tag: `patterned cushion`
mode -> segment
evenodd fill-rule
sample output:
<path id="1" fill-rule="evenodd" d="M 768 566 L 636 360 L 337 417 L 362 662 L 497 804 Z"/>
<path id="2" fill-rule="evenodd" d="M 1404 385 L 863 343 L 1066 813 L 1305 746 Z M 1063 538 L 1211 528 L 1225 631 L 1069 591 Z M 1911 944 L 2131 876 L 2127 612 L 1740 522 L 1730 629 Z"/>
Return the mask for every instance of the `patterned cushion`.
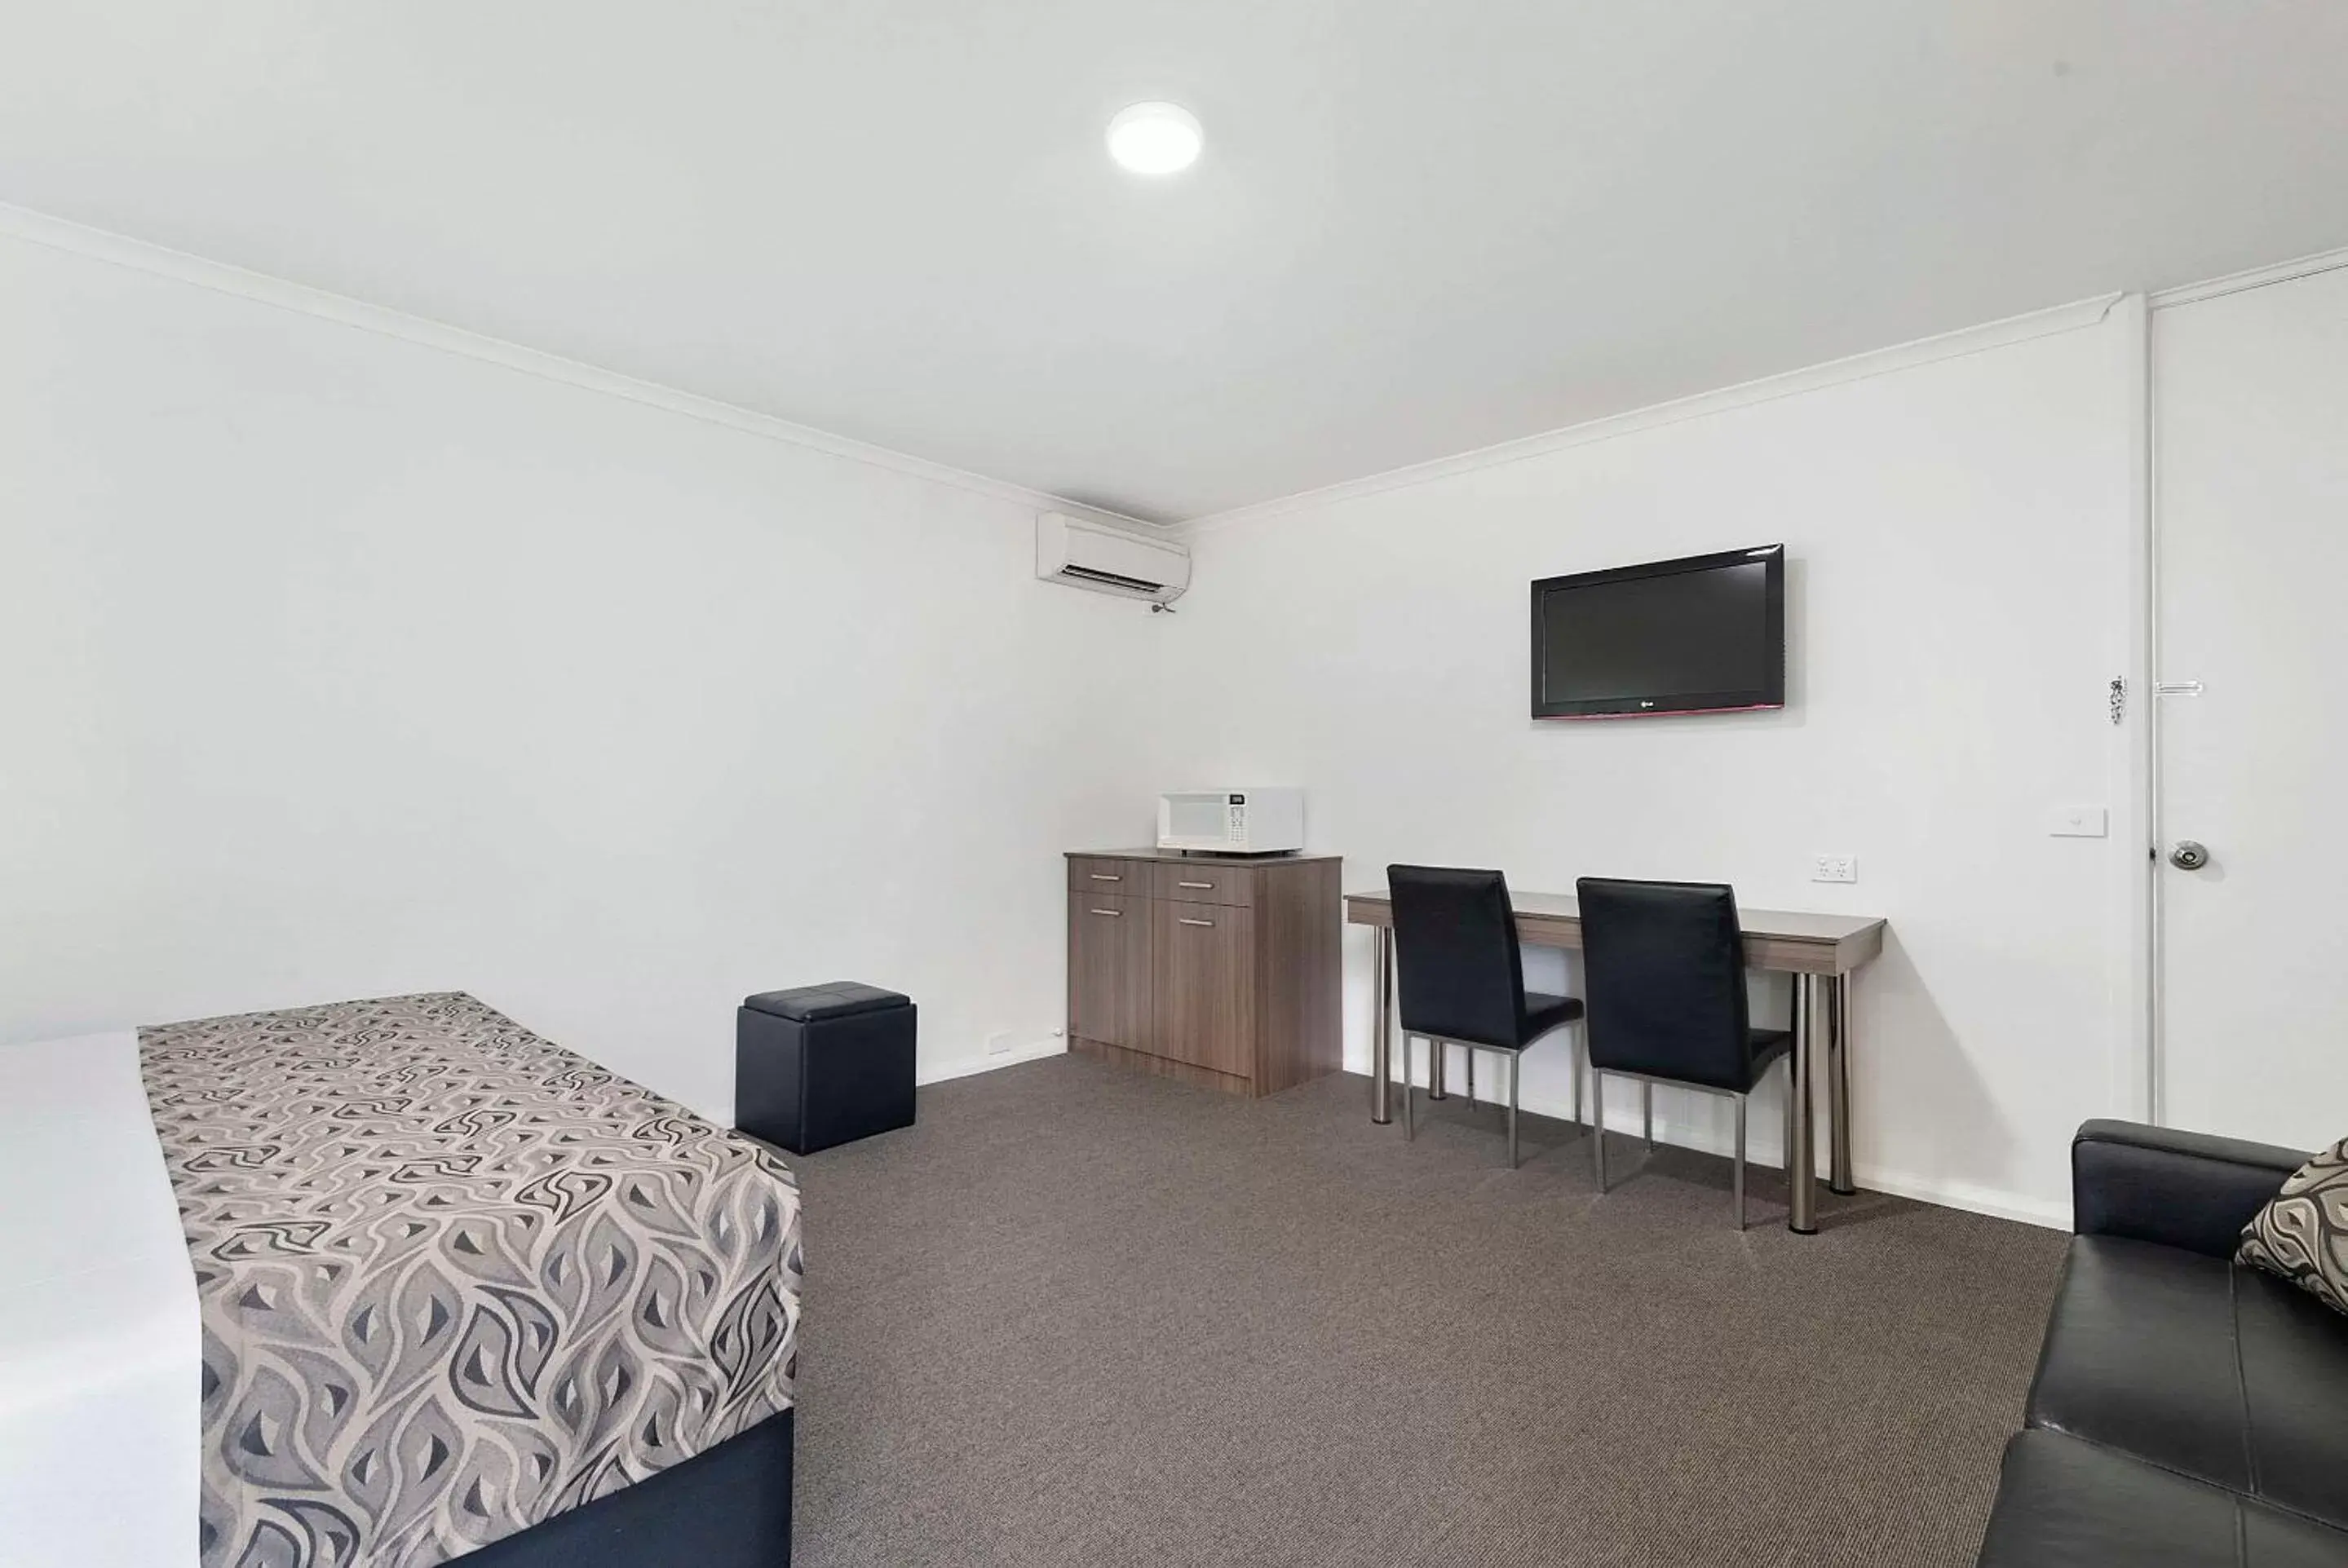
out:
<path id="1" fill-rule="evenodd" d="M 2291 1175 L 2244 1228 L 2236 1255 L 2237 1262 L 2266 1270 L 2302 1288 L 2339 1312 L 2348 1313 L 2348 1139 L 2317 1154 Z"/>

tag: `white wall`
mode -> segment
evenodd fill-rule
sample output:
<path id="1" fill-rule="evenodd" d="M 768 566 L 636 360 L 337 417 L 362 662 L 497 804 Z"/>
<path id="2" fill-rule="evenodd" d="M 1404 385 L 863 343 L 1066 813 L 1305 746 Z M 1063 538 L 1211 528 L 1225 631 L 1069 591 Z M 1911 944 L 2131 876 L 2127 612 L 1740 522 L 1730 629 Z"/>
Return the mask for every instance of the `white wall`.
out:
<path id="1" fill-rule="evenodd" d="M 905 989 L 920 1001 L 924 1073 L 969 1066 L 997 1030 L 1044 1046 L 1063 1020 L 1063 849 L 1132 836 L 1150 784 L 1122 681 L 1156 630 L 1138 606 L 1034 582 L 1030 507 L 103 261 L 0 236 L 0 1040 L 417 989 L 466 988 L 557 1040 L 716 1116 L 730 1112 L 732 1004 L 747 991 L 847 976 Z"/>
<path id="2" fill-rule="evenodd" d="M 2128 733 L 2105 723 L 2104 682 L 2132 665 L 2136 332 L 2126 314 L 1946 357 L 1892 355 L 1859 374 L 1500 462 L 1465 464 L 1197 530 L 1198 585 L 1172 619 L 1031 581 L 1028 503 L 754 434 L 81 254 L 0 238 L 0 1040 L 422 987 L 459 987 L 705 1112 L 729 1110 L 731 1004 L 744 991 L 844 974 L 903 988 L 922 1002 L 925 1075 L 978 1066 L 991 1034 L 1042 1050 L 1063 1018 L 1061 850 L 1133 837 L 1152 789 L 1229 778 L 1307 785 L 1315 846 L 1344 853 L 1354 886 L 1396 858 L 1503 866 L 1521 887 L 1566 887 L 1581 873 L 1723 877 L 1750 904 L 1886 914 L 1891 945 L 1859 987 L 1858 1173 L 1879 1186 L 2044 1220 L 2065 1216 L 2066 1138 L 2131 1072 Z M 1779 538 L 1789 545 L 1791 705 L 1784 713 L 1581 725 L 1526 719 L 1525 583 L 1534 576 Z M 1720 1146 L 1725 1108 L 1666 1094 L 1666 1134 Z M 1365 940 L 1348 937 L 1348 1058 L 1366 1066 Z M 2047 810 L 2073 802 L 2114 807 L 2112 839 L 2049 838 Z M 1563 1105 L 1555 1055 L 1528 1063 L 1527 1103 Z M 1856 887 L 1809 883 L 1810 856 L 1857 854 Z M 1755 1145 L 1775 1158 L 1774 1104 Z"/>
<path id="3" fill-rule="evenodd" d="M 2066 1144 L 2078 1120 L 2112 1112 L 2127 1039 L 2128 840 L 2050 838 L 2045 817 L 2056 804 L 2108 804 L 2127 831 L 2127 750 L 2106 715 L 2106 682 L 2130 667 L 2135 346 L 2127 313 L 2095 324 L 1866 375 L 1519 459 L 1199 528 L 1195 585 L 1161 653 L 1162 777 L 1305 784 L 1314 847 L 1345 855 L 1348 886 L 1377 886 L 1392 860 L 1499 866 L 1522 888 L 1568 890 L 1582 874 L 1729 880 L 1748 907 L 1873 912 L 1890 917 L 1890 945 L 1856 989 L 1856 1163 L 1861 1183 L 2057 1224 L 2067 1218 Z M 1527 582 L 1535 577 L 1779 540 L 1788 545 L 1789 706 L 1783 712 L 1601 723 L 1528 719 Z M 1725 1148 L 1728 1106 L 1674 1092 L 1658 1097 L 1669 1136 Z M 1354 931 L 1348 942 L 1347 1056 L 1357 1070 L 1368 1062 L 1367 938 Z M 1567 1098 L 1561 1047 L 1527 1059 L 1525 1102 L 1555 1110 Z M 1861 879 L 1848 888 L 1807 880 L 1812 856 L 1855 853 Z M 1778 1158 L 1775 1096 L 1756 1124 L 1756 1151 Z M 1631 1125 L 1636 1099 L 1622 1087 L 1616 1115 Z"/>

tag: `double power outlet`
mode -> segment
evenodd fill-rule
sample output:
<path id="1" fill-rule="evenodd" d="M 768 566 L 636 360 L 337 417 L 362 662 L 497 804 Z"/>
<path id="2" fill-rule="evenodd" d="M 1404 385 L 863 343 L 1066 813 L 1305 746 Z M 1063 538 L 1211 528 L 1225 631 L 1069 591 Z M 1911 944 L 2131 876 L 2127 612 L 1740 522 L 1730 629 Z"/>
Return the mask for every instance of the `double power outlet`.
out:
<path id="1" fill-rule="evenodd" d="M 1819 883 L 1855 884 L 1858 879 L 1857 858 L 1851 854 L 1821 854 L 1815 856 L 1811 880 Z"/>

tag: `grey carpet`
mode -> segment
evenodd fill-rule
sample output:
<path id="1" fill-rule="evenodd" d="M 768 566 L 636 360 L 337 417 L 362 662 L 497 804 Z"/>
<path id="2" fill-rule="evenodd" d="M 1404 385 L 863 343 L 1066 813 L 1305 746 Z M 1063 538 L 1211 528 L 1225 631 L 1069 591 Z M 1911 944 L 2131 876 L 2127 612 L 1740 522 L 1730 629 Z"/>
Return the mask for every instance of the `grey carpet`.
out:
<path id="1" fill-rule="evenodd" d="M 799 1399 L 797 1562 L 804 1568 L 879 1564 L 1970 1564 L 1985 1520 L 2002 1441 L 2016 1423 L 2063 1249 L 2057 1234 L 1874 1195 L 1824 1200 L 1818 1236 L 1787 1233 L 1777 1173 L 1756 1171 L 1751 1232 L 1731 1226 L 1725 1161 L 1667 1148 L 1641 1164 L 1635 1138 L 1609 1142 L 1616 1190 L 1600 1200 L 1577 1128 L 1528 1117 L 1524 1169 L 1505 1170 L 1497 1112 L 1450 1101 L 1412 1143 L 1367 1121 L 1365 1080 L 1344 1074 L 1253 1103 L 1064 1056 L 923 1090 L 918 1127 L 803 1160 L 808 1279 Z"/>

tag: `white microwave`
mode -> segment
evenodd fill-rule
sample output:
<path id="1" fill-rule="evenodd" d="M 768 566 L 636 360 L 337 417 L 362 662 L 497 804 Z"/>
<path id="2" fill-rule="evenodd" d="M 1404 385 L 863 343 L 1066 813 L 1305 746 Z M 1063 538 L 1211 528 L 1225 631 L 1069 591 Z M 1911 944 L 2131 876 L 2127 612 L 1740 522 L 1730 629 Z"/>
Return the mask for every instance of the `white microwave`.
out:
<path id="1" fill-rule="evenodd" d="M 1271 854 L 1300 851 L 1304 847 L 1303 790 L 1286 787 L 1180 792 L 1160 794 L 1158 810 L 1158 845 L 1160 849 L 1232 854 Z"/>

